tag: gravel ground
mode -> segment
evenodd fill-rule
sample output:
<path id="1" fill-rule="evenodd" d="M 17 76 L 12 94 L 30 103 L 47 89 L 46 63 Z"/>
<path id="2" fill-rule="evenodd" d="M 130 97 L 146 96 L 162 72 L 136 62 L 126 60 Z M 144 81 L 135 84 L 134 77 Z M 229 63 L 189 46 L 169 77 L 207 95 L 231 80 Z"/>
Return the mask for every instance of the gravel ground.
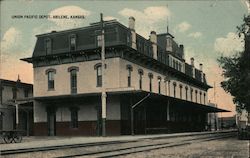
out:
<path id="1" fill-rule="evenodd" d="M 217 140 L 195 143 L 198 140 L 193 140 L 199 138 L 198 142 L 201 138 L 205 138 L 208 136 L 194 136 L 177 137 L 169 138 L 157 139 L 153 139 L 146 137 L 135 142 L 131 142 L 127 143 L 100 146 L 84 147 L 63 149 L 57 150 L 38 152 L 22 154 L 11 155 L 5 156 L 0 157 L 13 158 L 13 157 L 22 158 L 38 158 L 64 156 L 73 154 L 80 154 L 99 151 L 113 150 L 121 148 L 125 148 L 133 146 L 143 146 L 151 144 L 160 144 L 164 143 L 172 144 L 188 141 L 192 140 L 190 145 L 184 144 L 186 145 L 175 147 L 171 147 L 137 153 L 130 154 L 125 156 L 121 156 L 119 157 L 134 158 L 151 158 L 186 157 L 195 157 L 209 158 L 218 157 L 223 158 L 225 157 L 232 158 L 236 157 L 247 158 L 249 157 L 249 142 L 235 138 L 226 138 Z M 78 139 L 79 143 L 80 138 L 70 138 L 65 139 L 61 140 L 60 138 L 54 138 L 51 140 L 47 140 L 47 144 L 51 144 L 48 142 L 53 142 L 57 144 L 62 143 L 68 142 L 73 142 Z M 40 146 L 46 142 L 39 140 L 33 141 L 25 140 L 23 144 L 10 144 L 4 147 L 9 147 L 15 145 L 23 145 L 23 146 L 35 144 Z M 82 139 L 86 142 L 87 140 L 91 142 L 96 139 L 101 140 L 97 138 L 88 138 Z M 100 155 L 84 156 L 88 158 L 93 157 L 106 156 L 101 154 Z M 130 137 L 120 137 L 121 140 L 131 140 Z M 128 152 L 136 151 L 134 149 Z M 104 138 L 108 140 L 112 138 Z M 116 154 L 120 154 L 117 151 Z M 4 144 L 1 145 L 4 146 Z"/>
<path id="2" fill-rule="evenodd" d="M 216 140 L 199 143 L 188 145 L 170 148 L 161 149 L 152 151 L 134 154 L 123 156 L 119 156 L 122 158 L 132 158 L 130 157 L 137 158 L 178 158 L 182 157 L 193 158 L 249 158 L 250 154 L 249 141 L 245 140 L 239 140 L 236 138 L 227 138 L 229 139 Z"/>

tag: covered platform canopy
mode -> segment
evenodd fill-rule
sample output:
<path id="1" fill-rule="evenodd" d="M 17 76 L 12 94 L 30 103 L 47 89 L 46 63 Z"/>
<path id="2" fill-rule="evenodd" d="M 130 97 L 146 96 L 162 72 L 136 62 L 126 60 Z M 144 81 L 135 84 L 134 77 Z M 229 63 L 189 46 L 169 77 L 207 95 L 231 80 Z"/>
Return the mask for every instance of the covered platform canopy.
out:
<path id="1" fill-rule="evenodd" d="M 134 90 L 136 91 L 115 92 L 111 92 L 107 94 L 127 94 L 132 93 L 133 95 L 142 96 L 148 96 L 146 95 L 150 94 L 149 99 L 155 100 L 168 103 L 167 102 L 169 101 L 172 105 L 173 104 L 177 106 L 180 106 L 180 108 L 194 108 L 199 110 L 209 112 L 207 113 L 224 112 L 230 112 L 230 111 L 207 105 L 197 103 L 181 99 L 168 96 L 163 95 L 161 94 L 148 92 L 140 90 Z"/>
<path id="2" fill-rule="evenodd" d="M 107 92 L 107 95 L 129 95 L 138 97 L 142 99 L 143 98 L 149 94 L 150 94 L 148 98 L 148 99 L 162 102 L 167 104 L 168 102 L 173 105 L 183 109 L 193 109 L 201 111 L 208 113 L 227 112 L 231 112 L 230 111 L 207 105 L 197 103 L 181 99 L 163 95 L 161 94 L 156 93 L 152 93 L 140 90 L 116 90 L 118 91 L 113 91 Z M 101 97 L 101 92 L 99 93 L 89 93 L 64 95 L 54 96 L 38 97 L 34 97 L 34 100 L 42 101 L 46 102 L 61 101 L 75 99 L 86 99 L 90 97 Z M 139 105 L 137 106 L 142 106 L 140 105 Z"/>

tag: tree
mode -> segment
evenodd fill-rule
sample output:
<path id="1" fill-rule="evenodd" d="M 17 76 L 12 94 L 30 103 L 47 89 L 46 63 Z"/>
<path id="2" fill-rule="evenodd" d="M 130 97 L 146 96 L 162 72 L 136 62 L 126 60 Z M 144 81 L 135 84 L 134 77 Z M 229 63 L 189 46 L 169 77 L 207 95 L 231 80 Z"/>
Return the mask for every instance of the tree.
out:
<path id="1" fill-rule="evenodd" d="M 223 75 L 225 79 L 221 84 L 221 85 L 225 91 L 229 93 L 233 96 L 233 100 L 236 105 L 236 109 L 239 111 L 243 110 L 241 109 L 245 109 L 249 112 L 247 113 L 250 114 L 250 15 L 246 16 L 248 17 L 244 17 L 244 22 L 241 26 L 237 27 L 238 32 L 240 36 L 244 35 L 244 39 L 243 41 L 245 44 L 245 48 L 243 52 L 237 53 L 232 56 L 228 56 L 228 57 L 221 56 L 218 60 L 219 63 L 223 70 Z"/>

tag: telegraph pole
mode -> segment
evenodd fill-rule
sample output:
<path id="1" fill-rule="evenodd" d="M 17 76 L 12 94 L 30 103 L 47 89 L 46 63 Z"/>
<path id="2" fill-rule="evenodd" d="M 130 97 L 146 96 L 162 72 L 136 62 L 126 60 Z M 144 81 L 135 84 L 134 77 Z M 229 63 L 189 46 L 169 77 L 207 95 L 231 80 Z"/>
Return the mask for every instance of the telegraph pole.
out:
<path id="1" fill-rule="evenodd" d="M 106 135 L 106 100 L 107 96 L 105 86 L 105 48 L 104 29 L 103 14 L 101 13 L 101 42 L 101 60 L 102 68 L 101 66 L 102 78 L 102 92 L 101 96 L 102 102 L 102 136 L 105 137 Z"/>

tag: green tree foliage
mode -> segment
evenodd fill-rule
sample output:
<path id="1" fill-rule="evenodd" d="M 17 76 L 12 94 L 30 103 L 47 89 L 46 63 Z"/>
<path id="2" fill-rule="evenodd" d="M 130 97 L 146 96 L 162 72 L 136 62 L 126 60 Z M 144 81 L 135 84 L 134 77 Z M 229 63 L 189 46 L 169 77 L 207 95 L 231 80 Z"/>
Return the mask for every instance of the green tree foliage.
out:
<path id="1" fill-rule="evenodd" d="M 225 91 L 229 93 L 234 97 L 233 100 L 237 107 L 237 110 L 241 111 L 241 109 L 246 109 L 249 113 L 250 111 L 250 48 L 250 27 L 249 29 L 250 14 L 248 17 L 244 17 L 244 24 L 243 24 L 239 27 L 237 27 L 238 33 L 239 31 L 239 36 L 244 35 L 244 38 L 245 48 L 243 52 L 237 53 L 235 55 L 226 57 L 225 56 L 221 56 L 218 60 L 218 61 L 220 65 L 223 70 L 223 75 L 225 79 L 221 84 L 221 85 Z"/>

